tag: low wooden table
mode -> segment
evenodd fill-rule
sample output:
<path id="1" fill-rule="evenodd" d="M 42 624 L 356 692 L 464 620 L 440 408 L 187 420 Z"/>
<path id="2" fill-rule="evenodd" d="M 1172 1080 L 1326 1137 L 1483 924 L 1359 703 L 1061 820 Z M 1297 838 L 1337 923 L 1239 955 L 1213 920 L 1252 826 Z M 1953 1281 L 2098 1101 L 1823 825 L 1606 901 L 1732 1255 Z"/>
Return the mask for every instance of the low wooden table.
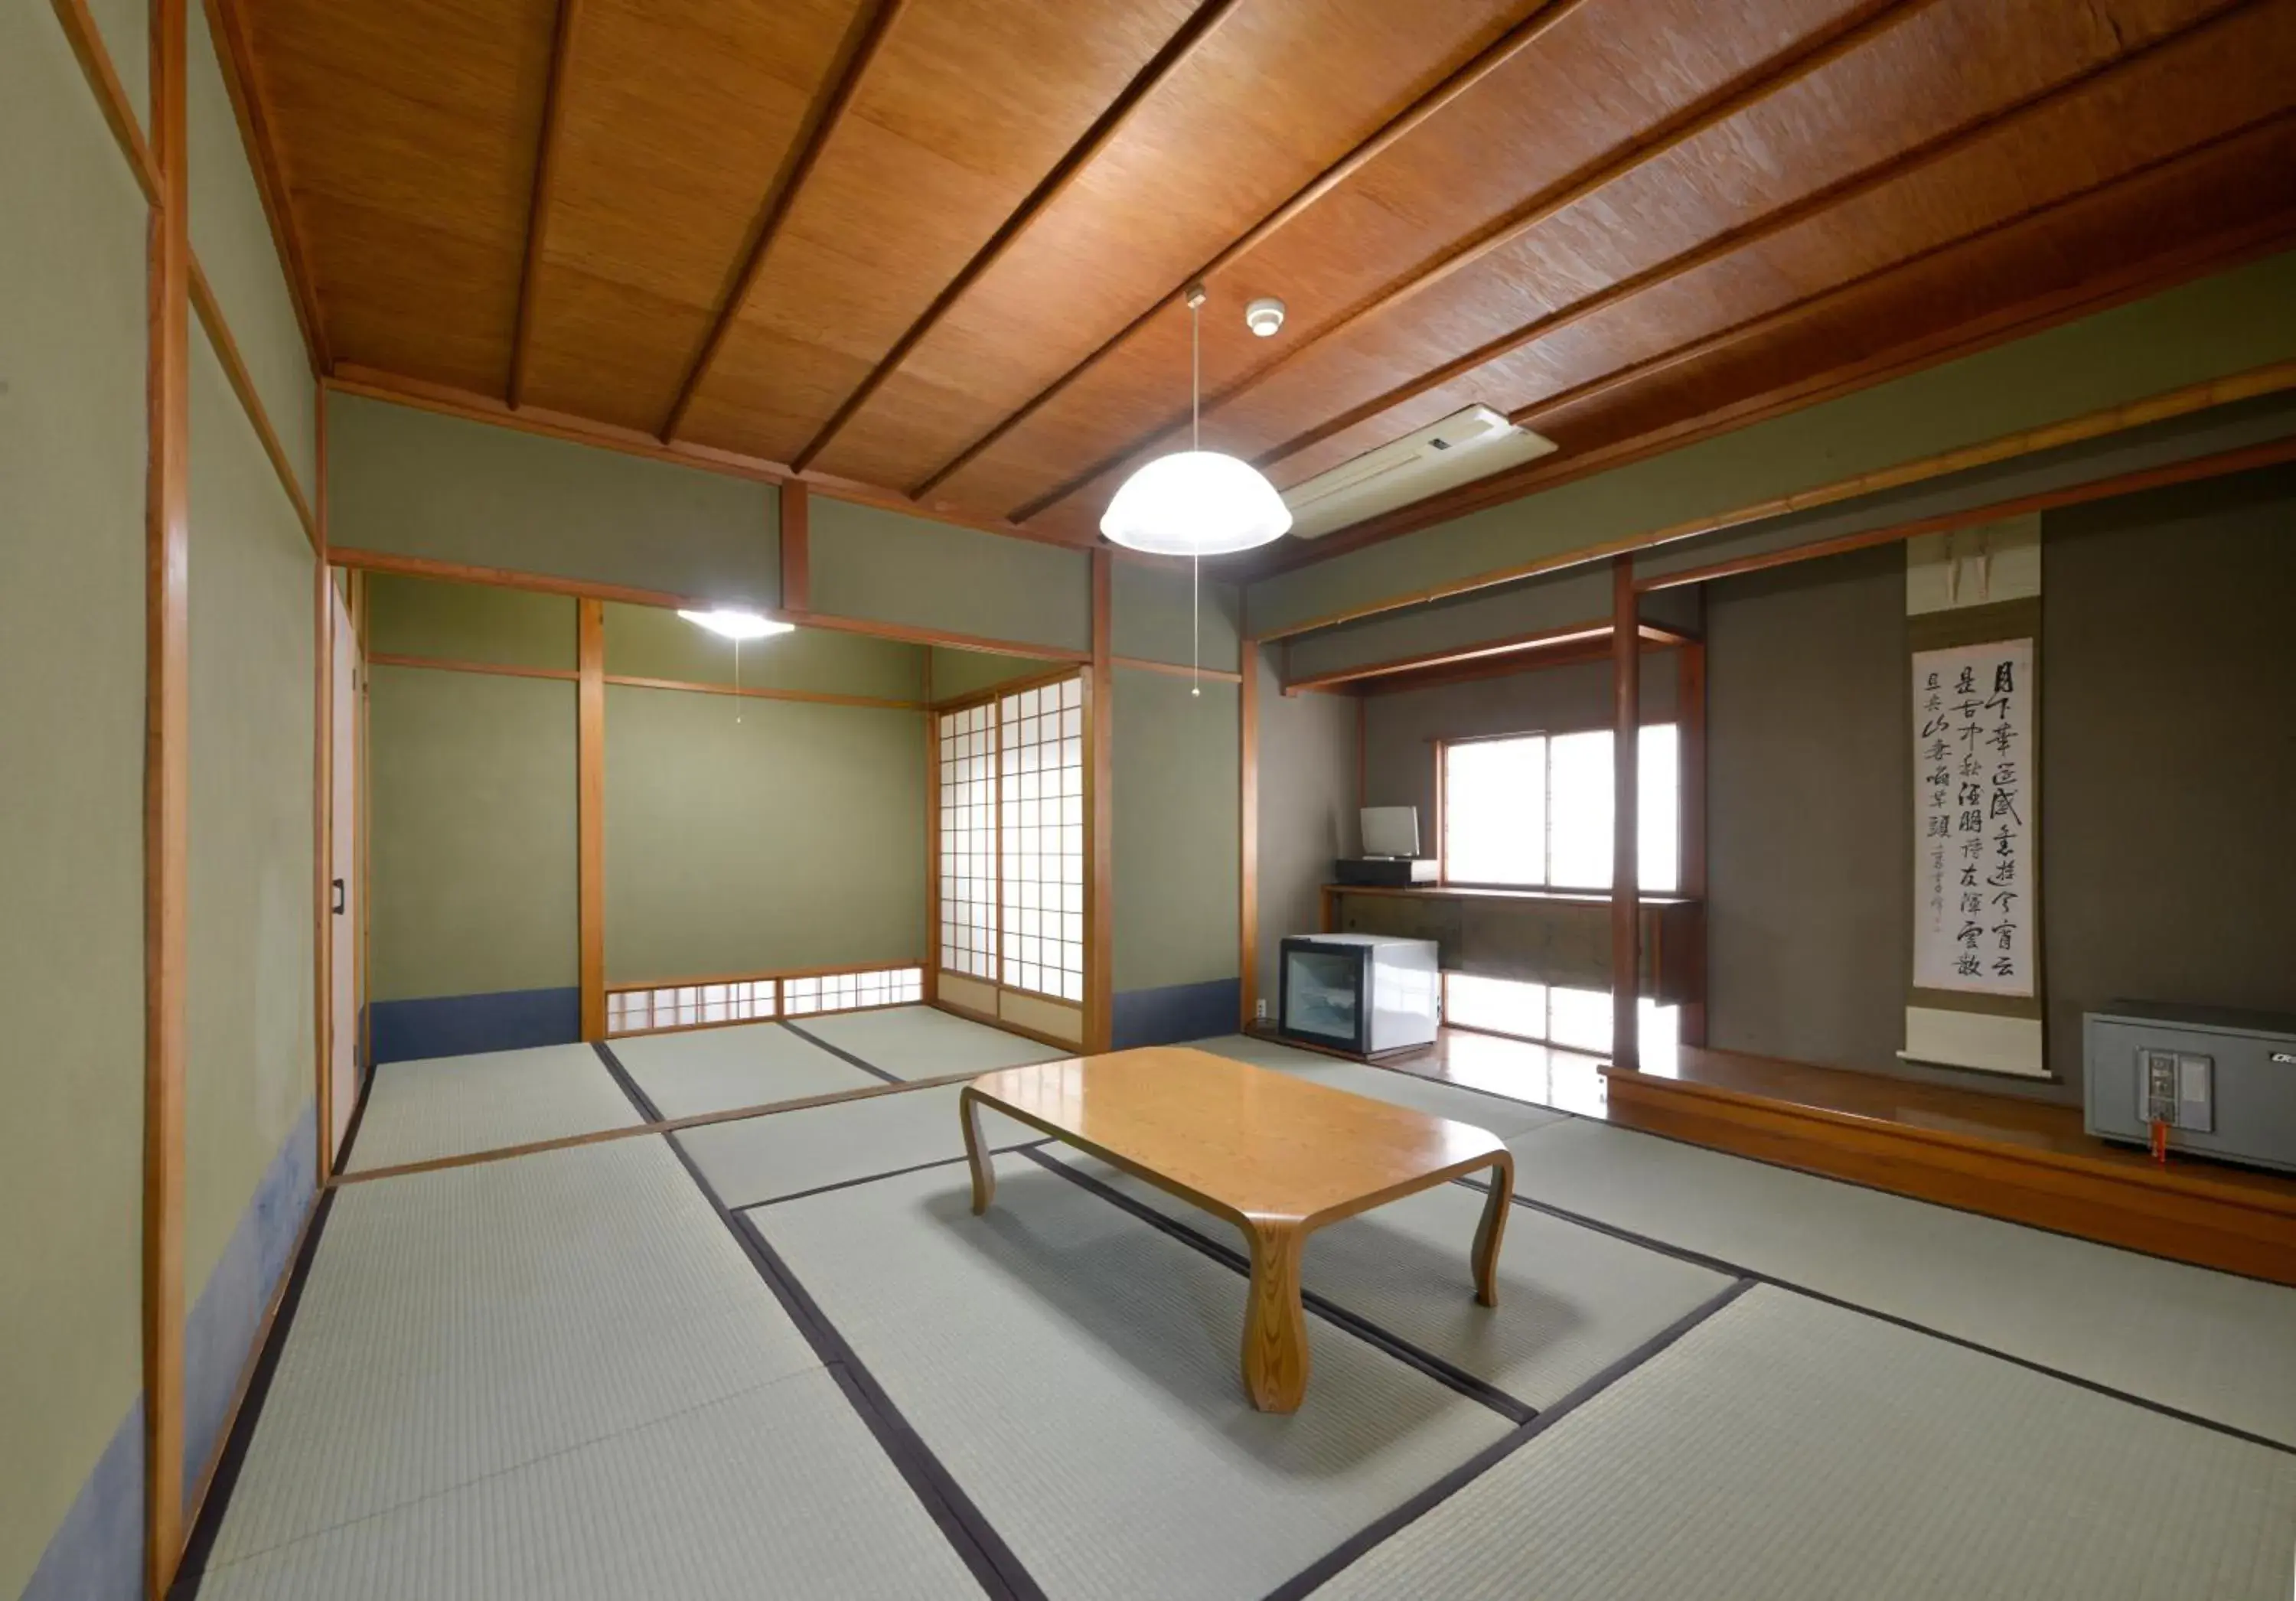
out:
<path id="1" fill-rule="evenodd" d="M 977 1120 L 983 1104 L 1086 1151 L 1237 1226 L 1249 1243 L 1252 1275 L 1241 1354 L 1245 1389 L 1256 1408 L 1291 1413 L 1303 1398 L 1310 1367 L 1300 1281 L 1305 1236 L 1316 1228 L 1480 1169 L 1493 1169 L 1493 1185 L 1472 1243 L 1472 1264 L 1478 1302 L 1496 1306 L 1496 1268 L 1513 1188 L 1513 1156 L 1499 1139 L 1487 1130 L 1193 1048 L 1149 1047 L 991 1071 L 973 1080 L 961 1093 L 960 1112 L 972 1178 L 972 1211 L 985 1212 L 996 1191 L 992 1160 Z"/>

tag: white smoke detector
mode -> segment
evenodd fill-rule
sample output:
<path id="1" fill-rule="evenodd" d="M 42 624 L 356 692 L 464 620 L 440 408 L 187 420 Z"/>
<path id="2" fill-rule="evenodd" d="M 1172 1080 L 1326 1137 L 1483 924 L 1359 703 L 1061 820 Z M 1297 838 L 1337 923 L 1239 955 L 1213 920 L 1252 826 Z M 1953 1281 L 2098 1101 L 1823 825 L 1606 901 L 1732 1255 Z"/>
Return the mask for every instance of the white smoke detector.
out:
<path id="1" fill-rule="evenodd" d="M 1245 311 L 1245 321 L 1251 333 L 1261 338 L 1272 337 L 1282 328 L 1287 308 L 1282 300 L 1273 297 L 1261 297 L 1250 301 Z"/>

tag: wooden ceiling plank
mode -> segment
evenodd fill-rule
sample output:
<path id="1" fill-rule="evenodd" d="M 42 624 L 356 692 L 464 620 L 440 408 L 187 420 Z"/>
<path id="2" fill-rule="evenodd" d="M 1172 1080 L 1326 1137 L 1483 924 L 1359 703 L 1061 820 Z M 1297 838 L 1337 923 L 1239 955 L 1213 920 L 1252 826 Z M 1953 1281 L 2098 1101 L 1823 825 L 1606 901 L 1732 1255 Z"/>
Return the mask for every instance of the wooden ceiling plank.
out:
<path id="1" fill-rule="evenodd" d="M 688 371 L 658 437 L 666 444 L 671 441 L 685 421 L 698 391 L 720 353 L 800 193 L 849 110 L 856 93 L 908 0 L 865 0 L 839 63 L 829 74 L 789 161 L 765 201 L 750 244 L 713 317 L 709 331 Z"/>
<path id="2" fill-rule="evenodd" d="M 1726 347 L 1756 338 L 1896 274 L 1911 271 L 1943 255 L 2040 224 L 2053 215 L 2099 197 L 2199 163 L 2221 151 L 2295 119 L 2296 111 L 2280 111 L 2255 119 L 2202 142 L 2129 169 L 2107 183 L 2065 193 L 2021 209 L 1971 234 L 1964 234 L 1794 300 L 1785 306 L 1520 407 L 1509 418 L 1527 427 L 1657 373 L 1695 362 Z"/>
<path id="3" fill-rule="evenodd" d="M 253 51 L 239 0 L 204 0 L 210 34 L 217 44 L 220 70 L 240 127 L 252 175 L 289 289 L 289 297 L 303 337 L 308 361 L 315 376 L 324 375 L 333 363 L 322 303 L 316 291 L 275 130 L 261 94 Z"/>
<path id="4" fill-rule="evenodd" d="M 1617 306 L 1635 295 L 1680 279 L 1747 247 L 1776 236 L 1814 218 L 1961 154 L 2012 126 L 2139 66 L 2160 53 L 2250 9 L 2261 0 L 2227 0 L 2213 11 L 2114 56 L 2022 95 L 1762 216 L 1719 233 L 1699 246 L 1618 281 L 1580 300 L 1560 308 L 1254 456 L 1254 465 L 1267 468 L 1390 410 L 1426 391 L 1456 381 L 1488 363 Z"/>
<path id="5" fill-rule="evenodd" d="M 2296 217 L 2282 216 L 2083 283 L 2077 291 L 2044 296 L 1990 319 L 1979 338 L 1966 337 L 1965 327 L 1773 390 L 1656 432 L 1644 431 L 1567 462 L 1548 459 L 1491 476 L 1380 515 L 1259 568 L 1253 579 L 1291 570 L 1651 456 L 2033 333 L 2287 246 L 2296 236 Z M 1737 346 L 1751 344 L 1898 277 L 1912 275 L 1946 258 L 2048 225 L 2053 216 L 2140 183 L 2173 179 L 2248 141 L 2285 135 L 2296 125 L 2296 110 L 2272 114 L 2096 187 L 2069 194 L 1890 265 L 1517 410 L 1512 419 L 1526 426 L 1674 367 L 1693 365 Z M 2236 379 L 2189 387 L 2163 404 L 2141 403 L 2037 433 L 2038 440 L 2009 454 L 2064 443 L 2286 387 L 2291 364 L 2282 364 L 2251 384 Z M 1951 452 L 1904 481 L 1980 463 Z"/>
<path id="6" fill-rule="evenodd" d="M 901 336 L 805 447 L 795 455 L 792 464 L 801 472 L 811 465 L 959 300 L 1073 184 L 1078 176 L 1115 138 L 1136 109 L 1188 61 L 1201 44 L 1234 12 L 1239 0 L 1204 0 L 1160 50 L 1139 71 L 1072 148 L 1063 156 Z"/>
<path id="7" fill-rule="evenodd" d="M 1641 132 L 1601 160 L 1538 193 L 1524 203 L 1453 244 L 1424 267 L 1365 298 L 1336 317 L 1202 400 L 1201 409 L 1207 415 L 1233 402 L 1268 376 L 1456 275 L 1558 213 L 1817 71 L 1922 12 L 1939 0 L 1864 0 L 1826 25 Z M 1175 437 L 1187 421 L 1182 415 L 1007 513 L 1021 525 L 1115 469 Z"/>
<path id="8" fill-rule="evenodd" d="M 533 184 L 505 395 L 506 405 L 515 412 L 522 405 L 537 283 L 546 245 L 551 199 L 565 101 L 565 86 L 582 0 L 559 0 L 548 83 L 537 142 Z"/>
<path id="9" fill-rule="evenodd" d="M 1424 123 L 1514 58 L 1587 0 L 1553 0 L 1515 25 L 1343 156 L 1055 380 L 995 424 L 910 490 L 913 498 L 922 499 L 1059 396 L 1090 370 L 1139 333 L 1156 315 L 1177 302 L 1189 284 L 1210 277 L 1256 249 Z"/>

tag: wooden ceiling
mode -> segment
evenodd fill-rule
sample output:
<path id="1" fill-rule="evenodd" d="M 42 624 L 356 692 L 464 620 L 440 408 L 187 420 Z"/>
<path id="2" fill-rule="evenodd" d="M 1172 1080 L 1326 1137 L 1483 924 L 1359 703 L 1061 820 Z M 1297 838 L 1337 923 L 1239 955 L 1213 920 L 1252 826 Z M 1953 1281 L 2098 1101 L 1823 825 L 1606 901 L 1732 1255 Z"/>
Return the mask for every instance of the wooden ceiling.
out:
<path id="1" fill-rule="evenodd" d="M 736 456 L 973 523 L 1084 544 L 1122 475 L 1180 437 L 1187 414 L 1187 283 L 1206 280 L 1204 439 L 1292 482 L 1475 401 L 1557 439 L 1561 453 L 1509 478 L 1510 493 L 2166 284 L 2296 235 L 2296 0 L 217 0 L 246 46 L 273 185 L 324 363 L 345 376 Z M 1396 515 L 1312 545 L 1285 540 L 1259 559 L 1280 564 L 1350 546 L 1410 523 Z M 1263 293 L 1289 302 L 1278 338 L 1249 337 L 1241 308 Z"/>

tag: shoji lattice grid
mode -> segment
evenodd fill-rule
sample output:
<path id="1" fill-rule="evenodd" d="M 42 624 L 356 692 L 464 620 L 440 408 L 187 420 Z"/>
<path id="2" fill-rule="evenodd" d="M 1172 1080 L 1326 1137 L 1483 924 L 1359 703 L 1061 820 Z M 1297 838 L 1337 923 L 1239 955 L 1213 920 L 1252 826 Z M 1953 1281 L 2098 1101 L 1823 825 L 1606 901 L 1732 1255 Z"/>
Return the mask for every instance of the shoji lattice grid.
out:
<path id="1" fill-rule="evenodd" d="M 775 1015 L 775 980 L 756 980 L 610 992 L 607 997 L 607 1030 L 610 1036 L 770 1018 Z"/>
<path id="2" fill-rule="evenodd" d="M 783 981 L 783 1014 L 791 1016 L 914 1003 L 922 1001 L 922 969 L 913 967 L 787 979 Z"/>
<path id="3" fill-rule="evenodd" d="M 985 705 L 944 714 L 939 719 L 940 963 L 947 971 L 992 980 L 995 976 L 996 726 L 992 705 Z"/>
<path id="4" fill-rule="evenodd" d="M 1001 889 L 1000 980 L 1005 986 L 1080 1002 L 1084 988 L 1083 896 L 1084 836 L 1081 678 L 1071 677 L 1002 697 L 997 706 Z"/>

